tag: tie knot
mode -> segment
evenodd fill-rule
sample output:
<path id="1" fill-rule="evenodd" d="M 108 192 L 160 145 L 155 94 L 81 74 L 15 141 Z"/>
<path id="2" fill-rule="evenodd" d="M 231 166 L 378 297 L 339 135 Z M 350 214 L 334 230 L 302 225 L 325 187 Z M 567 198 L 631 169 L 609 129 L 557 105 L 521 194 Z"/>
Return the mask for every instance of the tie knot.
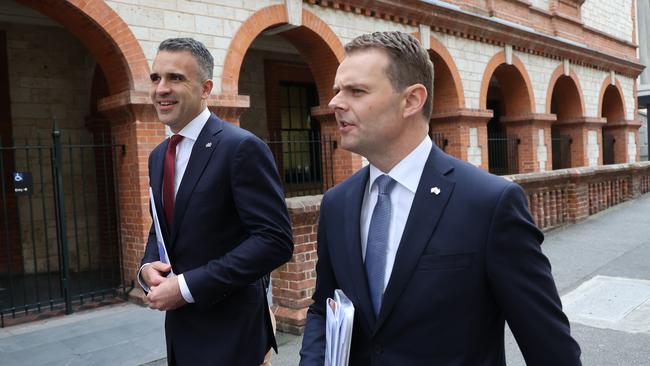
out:
<path id="1" fill-rule="evenodd" d="M 183 139 L 183 136 L 178 134 L 175 134 L 170 137 L 169 148 L 175 148 L 178 143 Z"/>
<path id="2" fill-rule="evenodd" d="M 376 182 L 379 192 L 379 194 L 389 194 L 391 190 L 396 182 L 397 181 L 393 180 L 389 175 L 383 174 L 377 178 L 375 182 Z"/>

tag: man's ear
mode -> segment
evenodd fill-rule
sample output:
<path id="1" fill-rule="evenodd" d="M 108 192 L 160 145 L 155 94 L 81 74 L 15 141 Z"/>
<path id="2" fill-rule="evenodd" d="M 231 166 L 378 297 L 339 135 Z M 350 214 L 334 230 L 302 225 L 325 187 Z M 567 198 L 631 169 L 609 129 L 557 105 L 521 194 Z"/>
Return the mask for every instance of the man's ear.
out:
<path id="1" fill-rule="evenodd" d="M 206 80 L 202 83 L 202 99 L 207 99 L 209 96 L 213 87 L 213 81 L 210 79 Z"/>
<path id="2" fill-rule="evenodd" d="M 415 84 L 408 87 L 404 90 L 404 103 L 403 118 L 406 119 L 410 118 L 417 114 L 421 113 L 423 107 L 426 101 L 427 95 L 427 91 L 424 85 L 420 84 Z"/>

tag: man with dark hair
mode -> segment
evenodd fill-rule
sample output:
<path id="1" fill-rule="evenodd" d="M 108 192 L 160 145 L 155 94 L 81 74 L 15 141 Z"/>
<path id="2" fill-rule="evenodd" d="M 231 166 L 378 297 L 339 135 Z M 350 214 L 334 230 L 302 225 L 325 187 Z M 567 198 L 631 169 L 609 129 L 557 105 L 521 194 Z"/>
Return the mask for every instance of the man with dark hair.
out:
<path id="1" fill-rule="evenodd" d="M 335 289 L 342 289 L 356 307 L 349 365 L 360 365 L 505 365 L 504 328 L 507 321 L 529 365 L 580 365 L 580 348 L 570 335 L 569 324 L 563 312 L 549 264 L 540 247 L 544 236 L 533 223 L 523 190 L 517 185 L 443 153 L 427 136 L 431 111 L 433 68 L 426 52 L 412 36 L 399 32 L 378 32 L 360 36 L 345 46 L 346 56 L 336 72 L 333 99 L 329 102 L 339 126 L 342 147 L 366 157 L 370 164 L 326 193 L 322 199 L 317 242 L 318 259 L 316 289 L 308 313 L 301 353 L 301 366 L 324 365 L 326 299 L 333 296 Z"/>
<path id="2" fill-rule="evenodd" d="M 293 249 L 291 228 L 279 177 L 271 152 L 265 143 L 250 133 L 221 120 L 209 112 L 206 104 L 213 85 L 212 79 L 213 59 L 204 45 L 193 39 L 179 38 L 162 41 L 153 63 L 151 77 L 151 98 L 161 122 L 170 128 L 173 134 L 153 150 L 149 158 L 149 175 L 155 209 L 166 249 L 158 247 L 155 229 L 152 225 L 138 277 L 147 294 L 151 308 L 167 311 L 165 325 L 169 365 L 260 365 L 271 348 L 277 349 L 267 302 L 264 277 L 274 269 L 290 259 Z"/>

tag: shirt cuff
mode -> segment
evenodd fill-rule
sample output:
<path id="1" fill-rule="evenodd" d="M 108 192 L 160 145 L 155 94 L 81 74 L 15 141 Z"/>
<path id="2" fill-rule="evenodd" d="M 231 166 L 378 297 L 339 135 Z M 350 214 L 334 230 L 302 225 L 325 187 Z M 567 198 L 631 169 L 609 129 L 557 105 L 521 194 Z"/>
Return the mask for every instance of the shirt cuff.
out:
<path id="1" fill-rule="evenodd" d="M 187 285 L 183 274 L 179 274 L 178 277 L 178 281 L 180 289 L 182 296 L 187 303 L 194 303 L 195 301 Z"/>
<path id="2" fill-rule="evenodd" d="M 140 285 L 143 289 L 146 292 L 150 292 L 150 288 L 145 282 L 141 275 L 141 273 L 144 267 L 151 264 L 152 263 L 144 263 L 140 268 L 137 274 L 137 279 Z"/>

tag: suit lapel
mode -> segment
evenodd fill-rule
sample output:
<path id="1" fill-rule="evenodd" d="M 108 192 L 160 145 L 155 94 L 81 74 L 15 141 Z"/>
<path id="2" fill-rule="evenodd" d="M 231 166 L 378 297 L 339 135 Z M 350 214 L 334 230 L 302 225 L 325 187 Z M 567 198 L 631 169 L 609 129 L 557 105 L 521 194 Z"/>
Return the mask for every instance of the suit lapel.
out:
<path id="1" fill-rule="evenodd" d="M 164 215 L 164 211 L 162 201 L 162 187 L 163 179 L 164 159 L 165 153 L 170 139 L 166 139 L 154 153 L 152 157 L 152 168 L 150 174 L 150 184 L 152 189 L 156 211 L 163 235 L 168 240 L 165 240 L 166 245 L 169 245 L 169 239 L 170 231 Z"/>
<path id="2" fill-rule="evenodd" d="M 453 191 L 455 183 L 444 175 L 453 169 L 447 160 L 446 156 L 434 145 L 425 164 L 397 252 L 392 272 L 383 298 L 378 320 L 374 328 L 374 333 L 378 330 L 389 315 L 410 279 L 424 249 L 429 242 L 438 222 Z M 438 187 L 439 194 L 431 193 L 432 187 Z"/>
<path id="3" fill-rule="evenodd" d="M 184 217 L 189 199 L 196 185 L 213 153 L 216 149 L 219 141 L 218 134 L 222 129 L 223 122 L 212 114 L 203 128 L 194 144 L 190 157 L 175 199 L 174 206 L 173 220 L 174 224 L 171 233 L 171 239 L 170 244 L 174 244 L 178 228 Z"/>
<path id="4" fill-rule="evenodd" d="M 346 248 L 347 259 L 349 262 L 348 268 L 350 272 L 349 278 L 352 279 L 357 302 L 360 307 L 359 312 L 363 314 L 363 318 L 367 323 L 368 329 L 372 329 L 375 322 L 375 318 L 368 287 L 366 273 L 361 250 L 360 216 L 365 190 L 369 176 L 369 170 L 366 166 L 357 176 L 357 181 L 352 184 L 352 188 L 346 191 L 344 216 L 345 234 L 345 239 L 343 242 Z"/>

